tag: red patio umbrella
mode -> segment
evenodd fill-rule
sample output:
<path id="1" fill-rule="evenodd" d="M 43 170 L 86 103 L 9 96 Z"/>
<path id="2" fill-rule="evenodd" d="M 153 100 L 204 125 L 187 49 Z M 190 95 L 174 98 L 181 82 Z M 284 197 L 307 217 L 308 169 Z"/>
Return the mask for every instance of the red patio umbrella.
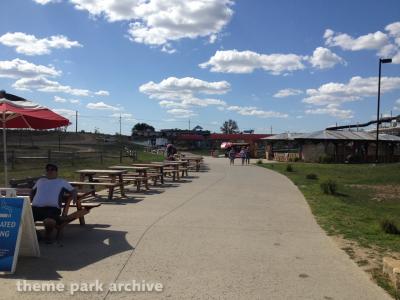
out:
<path id="1" fill-rule="evenodd" d="M 221 149 L 225 149 L 231 147 L 232 145 L 232 143 L 230 142 L 223 142 L 220 147 Z"/>
<path id="2" fill-rule="evenodd" d="M 3 131 L 3 144 L 4 160 L 5 186 L 7 186 L 7 167 L 6 128 L 20 128 L 43 129 L 48 129 L 66 126 L 70 124 L 69 120 L 59 115 L 47 108 L 25 99 L 5 92 L 6 91 L 0 91 L 0 122 L 2 123 Z"/>

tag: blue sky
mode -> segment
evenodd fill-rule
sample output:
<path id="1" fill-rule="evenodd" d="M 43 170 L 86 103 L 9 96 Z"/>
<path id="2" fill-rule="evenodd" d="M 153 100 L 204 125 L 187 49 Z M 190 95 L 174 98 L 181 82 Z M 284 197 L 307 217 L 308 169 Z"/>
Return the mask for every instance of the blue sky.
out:
<path id="1" fill-rule="evenodd" d="M 322 129 L 335 123 L 344 124 L 369 121 L 376 113 L 378 63 L 379 57 L 392 57 L 394 63 L 382 65 L 382 77 L 381 110 L 383 114 L 400 114 L 400 0 L 306 1 L 180 0 L 1 0 L 0 7 L 3 16 L 0 20 L 0 88 L 54 109 L 71 120 L 70 130 L 75 130 L 75 110 L 79 113 L 78 130 L 94 131 L 97 127 L 101 132 L 114 133 L 119 131 L 119 116 L 122 115 L 122 132 L 128 134 L 135 123 L 146 122 L 157 128 L 186 128 L 200 125 L 205 129 L 217 132 L 224 120 L 235 119 L 241 130 L 252 129 L 259 133 L 269 132 L 272 125 L 273 132 L 304 132 Z"/>

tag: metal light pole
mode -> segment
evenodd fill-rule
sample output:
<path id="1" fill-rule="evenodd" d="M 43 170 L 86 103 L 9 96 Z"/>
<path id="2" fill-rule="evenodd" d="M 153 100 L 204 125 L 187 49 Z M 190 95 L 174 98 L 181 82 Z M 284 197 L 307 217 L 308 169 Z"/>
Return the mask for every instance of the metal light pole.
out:
<path id="1" fill-rule="evenodd" d="M 391 63 L 393 59 L 389 58 L 385 59 L 380 58 L 379 61 L 379 70 L 378 89 L 378 94 L 377 113 L 377 117 L 376 136 L 376 154 L 375 159 L 377 164 L 379 162 L 378 158 L 379 144 L 379 125 L 380 117 L 379 119 L 380 111 L 380 97 L 381 69 L 381 65 L 385 63 Z"/>

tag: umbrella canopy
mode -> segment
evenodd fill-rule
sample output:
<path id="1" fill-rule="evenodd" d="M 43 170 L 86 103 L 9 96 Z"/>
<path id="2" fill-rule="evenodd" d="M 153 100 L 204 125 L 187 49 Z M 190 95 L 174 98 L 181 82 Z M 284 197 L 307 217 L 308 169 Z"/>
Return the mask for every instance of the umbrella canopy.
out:
<path id="1" fill-rule="evenodd" d="M 230 142 L 223 142 L 220 147 L 222 149 L 226 149 L 232 146 L 232 143 Z"/>
<path id="2" fill-rule="evenodd" d="M 6 91 L 0 91 L 0 122 L 3 129 L 4 168 L 5 176 L 5 186 L 7 186 L 7 165 L 6 142 L 6 128 L 20 128 L 43 129 L 58 128 L 56 127 L 66 126 L 70 124 L 69 120 L 59 115 L 47 108 L 25 99 L 5 92 Z"/>

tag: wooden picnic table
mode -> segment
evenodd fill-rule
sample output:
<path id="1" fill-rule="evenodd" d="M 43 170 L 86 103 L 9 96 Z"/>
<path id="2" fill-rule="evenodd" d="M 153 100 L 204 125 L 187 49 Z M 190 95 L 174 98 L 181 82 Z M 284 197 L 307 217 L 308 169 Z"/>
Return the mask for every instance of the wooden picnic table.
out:
<path id="1" fill-rule="evenodd" d="M 69 192 L 64 195 L 62 201 L 61 210 L 62 222 L 56 226 L 57 234 L 57 239 L 61 238 L 63 228 L 68 224 L 77 219 L 79 220 L 80 225 L 85 225 L 85 215 L 89 213 L 93 208 L 101 206 L 101 203 L 89 203 L 81 201 L 86 197 L 86 194 L 82 194 L 78 193 L 76 201 L 73 204 L 72 200 L 72 196 Z M 16 188 L 17 196 L 26 196 L 30 197 L 32 189 L 30 188 Z M 71 211 L 70 208 L 75 208 L 75 211 Z M 42 222 L 35 222 L 35 224 L 40 223 L 42 224 Z"/>
<path id="2" fill-rule="evenodd" d="M 107 183 L 99 182 L 101 186 L 101 184 L 108 187 L 109 192 L 108 195 L 108 200 L 111 201 L 113 196 L 114 190 L 115 187 L 119 187 L 121 196 L 125 197 L 123 174 L 127 172 L 126 170 L 122 170 L 100 169 L 84 169 L 82 170 L 78 170 L 75 172 L 80 174 L 80 181 L 83 186 L 85 182 L 92 183 L 96 183 L 94 179 L 94 175 L 107 175 L 111 181 Z M 95 185 L 91 185 L 93 190 Z M 75 185 L 78 185 L 78 182 L 75 182 Z"/>
<path id="3" fill-rule="evenodd" d="M 188 162 L 186 161 L 164 161 L 161 163 L 165 166 L 163 167 L 172 167 L 174 170 L 175 171 L 173 174 L 173 181 L 175 181 L 175 172 L 176 172 L 177 181 L 178 180 L 180 180 L 180 176 L 179 172 L 182 171 L 182 176 L 184 176 L 185 170 L 187 171 L 187 166 Z M 181 165 L 183 169 L 179 169 Z M 164 171 L 165 173 L 165 168 Z M 187 172 L 185 173 L 187 174 Z"/>
<path id="4" fill-rule="evenodd" d="M 161 179 L 161 184 L 164 184 L 164 164 L 156 162 L 152 163 L 137 163 L 131 164 L 132 166 L 137 167 L 145 167 L 149 168 L 149 170 L 153 169 L 157 171 L 160 175 Z"/>
<path id="5" fill-rule="evenodd" d="M 191 161 L 192 162 L 195 162 L 196 169 L 197 173 L 200 169 L 200 166 L 201 162 L 203 159 L 203 157 L 199 156 L 185 156 L 181 158 L 181 160 L 188 161 L 189 165 Z"/>
<path id="6" fill-rule="evenodd" d="M 131 171 L 135 171 L 137 174 L 137 181 L 139 181 L 137 186 L 137 190 L 140 191 L 140 181 L 144 181 L 145 185 L 145 187 L 147 190 L 149 189 L 148 182 L 149 177 L 147 171 L 151 168 L 147 167 L 140 166 L 124 165 L 114 165 L 116 166 L 111 166 L 108 168 L 115 170 L 126 170 L 127 172 Z M 130 173 L 126 173 L 122 176 L 130 177 L 132 180 L 132 176 L 136 176 L 135 175 Z"/>
<path id="7" fill-rule="evenodd" d="M 137 172 L 138 174 L 142 176 L 147 177 L 147 171 L 151 168 L 142 166 L 123 165 L 116 165 L 114 166 L 110 166 L 109 168 L 113 170 L 125 170 L 129 171 L 133 170 Z"/>

